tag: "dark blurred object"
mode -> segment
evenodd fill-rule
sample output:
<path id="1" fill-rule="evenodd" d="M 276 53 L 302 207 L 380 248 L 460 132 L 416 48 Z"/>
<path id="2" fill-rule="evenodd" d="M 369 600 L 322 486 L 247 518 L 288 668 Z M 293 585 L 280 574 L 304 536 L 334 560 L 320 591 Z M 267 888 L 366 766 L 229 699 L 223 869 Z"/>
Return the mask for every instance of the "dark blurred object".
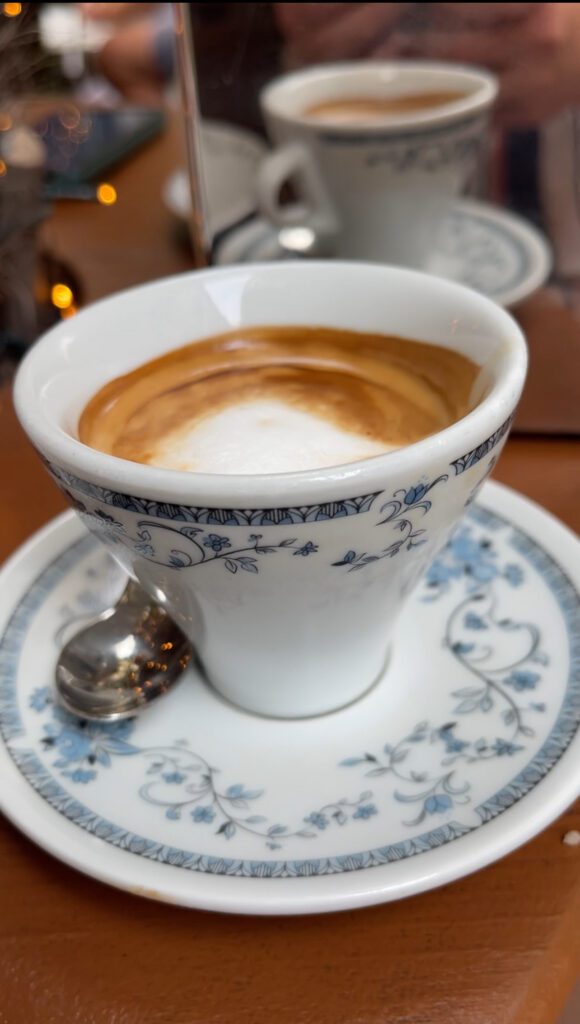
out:
<path id="1" fill-rule="evenodd" d="M 541 204 L 539 184 L 539 139 L 537 130 L 514 132 L 506 137 L 505 146 L 505 193 L 502 200 L 506 206 L 531 221 L 542 230 L 546 229 L 541 211 Z"/>
<path id="2" fill-rule="evenodd" d="M 44 278 L 38 254 L 38 229 L 49 211 L 42 195 L 45 153 L 43 144 L 25 123 L 24 111 L 31 95 L 61 89 L 63 81 L 56 58 L 43 53 L 38 34 L 39 4 L 0 5 L 0 357 L 3 367 L 11 365 L 36 338 L 60 314 L 50 302 L 50 287 L 46 288 L 46 302 L 38 297 L 38 285 Z"/>
<path id="3" fill-rule="evenodd" d="M 36 250 L 36 231 L 34 237 L 34 262 L 30 290 L 22 288 L 18 297 L 25 307 L 26 322 L 29 326 L 28 333 L 10 326 L 10 318 L 6 314 L 13 308 L 14 298 L 6 304 L 0 291 L 0 386 L 11 378 L 20 360 L 37 337 L 62 319 L 75 315 L 83 300 L 83 294 L 80 282 L 70 267 L 47 252 Z M 12 313 L 12 324 L 16 320 Z"/>
<path id="4" fill-rule="evenodd" d="M 281 58 L 284 41 L 274 21 L 273 5 L 268 3 L 189 3 L 189 7 L 195 55 L 200 108 L 203 117 L 224 120 L 264 133 L 258 102 L 261 89 L 277 74 L 283 70 Z"/>
<path id="5" fill-rule="evenodd" d="M 33 296 L 37 262 L 37 230 L 47 211 L 41 196 L 44 171 L 44 147 L 32 131 L 24 126 L 8 128 L 0 137 L 0 329 L 28 344 L 38 335 L 36 310 Z"/>
<path id="6" fill-rule="evenodd" d="M 61 263 L 56 264 L 47 256 L 39 256 L 38 230 L 50 211 L 42 196 L 45 167 L 45 147 L 32 129 L 22 125 L 5 130 L 0 137 L 0 356 L 13 362 L 48 327 L 59 317 L 70 315 L 76 310 L 79 297 L 78 285 L 70 283 L 70 276 Z"/>

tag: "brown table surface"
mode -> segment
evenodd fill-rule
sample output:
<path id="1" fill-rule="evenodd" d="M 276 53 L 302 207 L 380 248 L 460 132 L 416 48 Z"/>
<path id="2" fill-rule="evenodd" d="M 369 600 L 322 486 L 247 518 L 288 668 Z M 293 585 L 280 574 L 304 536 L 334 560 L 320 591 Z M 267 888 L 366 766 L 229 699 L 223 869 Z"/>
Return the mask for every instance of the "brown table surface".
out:
<path id="1" fill-rule="evenodd" d="M 121 893 L 74 872 L 37 848 L 4 820 L 0 821 L 0 1024 L 80 1022 L 84 1024 L 323 1024 L 553 1024 L 580 966 L 580 848 L 563 845 L 562 837 L 569 829 L 580 829 L 579 804 L 534 840 L 491 867 L 442 889 L 397 903 L 336 915 L 282 919 L 231 917 L 176 908 Z M 178 159 L 180 145 L 176 125 L 113 175 L 120 201 L 110 209 L 91 204 L 60 203 L 46 226 L 44 241 L 75 268 L 88 301 L 131 284 L 190 268 L 187 251 L 176 244 L 173 224 L 160 199 L 160 186 Z M 65 505 L 16 424 L 7 389 L 0 393 L 1 560 Z M 509 441 L 495 476 L 550 509 L 573 529 L 580 530 L 580 440 L 518 435 Z M 523 313 L 529 333 L 548 315 L 537 296 Z"/>

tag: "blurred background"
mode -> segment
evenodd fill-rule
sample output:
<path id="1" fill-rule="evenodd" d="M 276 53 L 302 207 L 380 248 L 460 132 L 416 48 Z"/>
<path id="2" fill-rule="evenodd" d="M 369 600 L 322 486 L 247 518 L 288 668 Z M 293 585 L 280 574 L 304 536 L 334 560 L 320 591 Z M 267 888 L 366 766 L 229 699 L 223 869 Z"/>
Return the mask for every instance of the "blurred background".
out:
<path id="1" fill-rule="evenodd" d="M 431 240 L 427 269 L 464 281 L 512 309 L 528 334 L 532 356 L 530 377 L 516 426 L 523 431 L 580 434 L 580 174 L 580 4 L 319 4 L 215 3 L 183 4 L 0 4 L 0 349 L 5 375 L 38 335 L 58 318 L 71 316 L 86 303 L 128 286 L 196 266 L 263 259 L 304 259 L 333 252 L 319 245 L 309 207 L 286 228 L 269 218 L 257 186 L 276 133 L 264 122 L 261 96 L 268 82 L 295 70 L 346 61 L 443 61 L 480 67 L 498 76 L 499 92 L 477 166 Z M 290 175 L 280 191 L 280 207 L 301 208 L 301 182 Z"/>

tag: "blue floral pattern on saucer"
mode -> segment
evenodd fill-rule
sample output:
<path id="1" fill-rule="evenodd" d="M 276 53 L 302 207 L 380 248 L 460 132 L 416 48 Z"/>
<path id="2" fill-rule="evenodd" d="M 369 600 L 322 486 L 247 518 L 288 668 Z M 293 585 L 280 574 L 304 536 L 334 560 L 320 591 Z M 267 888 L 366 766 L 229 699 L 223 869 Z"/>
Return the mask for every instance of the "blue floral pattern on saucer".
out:
<path id="1" fill-rule="evenodd" d="M 565 573 L 535 540 L 498 515 L 474 503 L 452 539 L 429 568 L 405 614 L 393 662 L 384 682 L 350 709 L 306 723 L 269 723 L 224 705 L 199 678 L 187 680 L 155 714 L 109 726 L 79 721 L 54 705 L 50 683 L 50 658 L 35 667 L 35 630 L 52 631 L 54 659 L 66 624 L 96 607 L 112 569 L 110 560 L 89 536 L 74 542 L 43 570 L 16 607 L 0 643 L 0 726 L 5 746 L 21 774 L 57 813 L 106 842 L 145 858 L 199 872 L 275 878 L 338 874 L 416 856 L 477 830 L 527 795 L 558 761 L 577 732 L 580 721 L 580 601 Z M 429 506 L 429 489 L 412 488 L 382 504 L 384 520 L 393 522 L 410 507 Z M 388 691 L 394 680 L 415 688 L 413 699 L 397 710 Z M 222 533 L 207 531 L 207 550 L 211 558 L 229 553 Z M 290 558 L 315 556 L 307 541 L 288 549 Z M 422 652 L 411 638 L 430 634 L 430 649 Z M 418 721 L 410 716 L 419 702 L 430 712 Z"/>

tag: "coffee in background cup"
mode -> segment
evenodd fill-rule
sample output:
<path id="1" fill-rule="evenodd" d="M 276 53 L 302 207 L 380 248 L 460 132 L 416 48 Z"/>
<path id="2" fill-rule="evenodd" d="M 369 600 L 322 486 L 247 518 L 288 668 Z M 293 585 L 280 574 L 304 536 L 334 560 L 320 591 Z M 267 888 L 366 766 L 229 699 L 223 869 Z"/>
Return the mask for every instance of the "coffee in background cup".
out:
<path id="1" fill-rule="evenodd" d="M 404 94 L 397 96 L 374 97 L 370 96 L 346 96 L 341 99 L 319 102 L 307 107 L 303 112 L 305 117 L 328 124 L 365 124 L 381 122 L 388 118 L 430 110 L 462 100 L 466 94 L 457 91 Z"/>

